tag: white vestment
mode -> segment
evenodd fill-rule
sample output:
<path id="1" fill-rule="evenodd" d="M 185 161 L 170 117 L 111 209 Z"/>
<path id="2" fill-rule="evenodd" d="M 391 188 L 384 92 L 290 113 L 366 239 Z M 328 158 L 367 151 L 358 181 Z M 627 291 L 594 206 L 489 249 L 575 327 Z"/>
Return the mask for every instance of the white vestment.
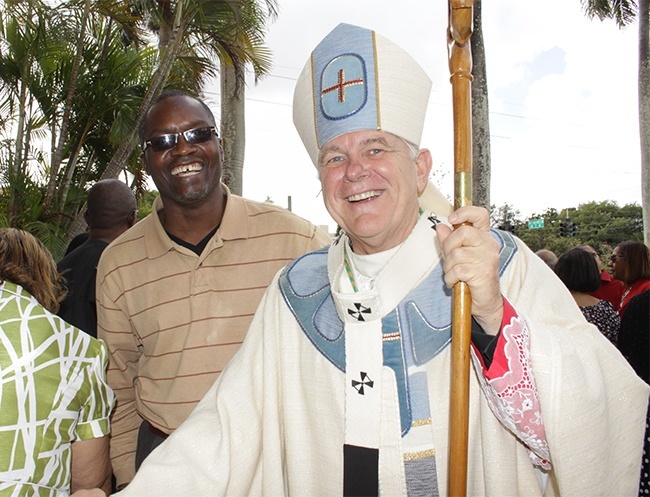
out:
<path id="1" fill-rule="evenodd" d="M 324 496 L 343 495 L 343 446 L 346 441 L 346 373 L 339 367 L 346 360 L 327 350 L 334 337 L 315 337 L 311 324 L 319 328 L 317 312 L 323 306 L 335 304 L 340 322 L 345 322 L 346 307 L 341 302 L 351 295 L 345 286 L 344 249 L 347 243 L 345 236 L 329 248 L 327 273 L 314 273 L 314 279 L 329 280 L 332 297 L 314 311 L 314 322 L 300 325 L 294 314 L 302 299 L 313 303 L 313 295 L 301 295 L 299 287 L 292 301 L 285 290 L 291 279 L 279 274 L 265 293 L 242 347 L 189 418 L 145 462 L 133 481 L 119 496 L 222 496 L 261 495 Z M 568 291 L 550 269 L 521 242 L 511 237 L 514 249 L 502 255 L 501 292 L 526 323 L 530 337 L 530 360 L 537 389 L 551 465 L 546 486 L 541 488 L 527 447 L 495 415 L 480 384 L 481 367 L 473 367 L 471 374 L 467 495 L 474 496 L 636 496 L 650 387 L 639 379 L 623 357 L 595 327 L 587 323 Z M 378 420 L 378 433 L 367 436 L 379 444 L 379 488 L 382 496 L 408 495 L 404 466 L 405 443 L 402 434 L 398 380 L 393 369 L 383 366 L 379 379 L 381 414 L 369 413 L 371 419 Z M 378 282 L 374 297 L 380 307 L 389 307 L 400 301 L 403 283 L 413 287 L 435 272 L 441 292 L 445 292 L 435 231 L 428 227 L 425 213 L 406 243 L 392 256 L 385 269 L 388 280 Z M 450 361 L 448 345 L 420 367 L 425 371 L 439 494 L 447 494 Z M 321 289 L 317 280 L 306 286 Z M 317 257 L 308 253 L 305 262 Z"/>

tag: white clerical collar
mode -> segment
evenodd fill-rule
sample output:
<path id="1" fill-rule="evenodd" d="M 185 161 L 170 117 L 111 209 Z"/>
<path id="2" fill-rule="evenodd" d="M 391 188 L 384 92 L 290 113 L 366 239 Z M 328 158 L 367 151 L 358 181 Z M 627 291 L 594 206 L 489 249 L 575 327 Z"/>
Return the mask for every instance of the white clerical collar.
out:
<path id="1" fill-rule="evenodd" d="M 385 266 L 391 258 L 403 244 L 403 243 L 388 250 L 372 254 L 363 255 L 354 253 L 349 246 L 347 253 L 350 263 L 358 273 L 366 277 L 371 278 L 375 277 Z"/>
<path id="2" fill-rule="evenodd" d="M 349 260 L 348 261 L 359 291 L 365 291 L 372 290 L 374 286 L 374 280 L 381 271 L 389 262 L 393 256 L 400 248 L 404 244 L 401 244 L 395 247 L 379 253 L 361 255 L 353 253 L 349 245 L 346 249 L 346 253 Z"/>
<path id="3" fill-rule="evenodd" d="M 399 246 L 387 251 L 369 256 L 361 256 L 353 254 L 349 247 L 349 239 L 345 234 L 330 248 L 328 258 L 328 271 L 332 287 L 333 294 L 353 292 L 380 291 L 383 310 L 390 311 L 427 272 L 441 260 L 442 252 L 435 238 L 435 232 L 432 228 L 432 221 L 425 215 L 421 216 L 408 238 Z M 372 277 L 371 285 L 359 281 L 360 274 L 367 274 L 367 281 Z M 364 264 L 366 259 L 371 262 Z"/>

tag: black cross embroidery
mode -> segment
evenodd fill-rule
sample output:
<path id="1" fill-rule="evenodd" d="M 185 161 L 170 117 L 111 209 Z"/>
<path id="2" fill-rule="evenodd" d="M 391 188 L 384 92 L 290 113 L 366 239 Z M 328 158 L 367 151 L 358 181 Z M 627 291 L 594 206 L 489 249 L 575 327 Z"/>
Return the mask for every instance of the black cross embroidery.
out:
<path id="1" fill-rule="evenodd" d="M 355 309 L 348 309 L 348 313 L 352 316 L 359 321 L 365 321 L 363 314 L 371 314 L 372 312 L 371 308 L 366 307 L 359 303 L 354 303 Z"/>
<path id="2" fill-rule="evenodd" d="M 432 226 L 431 226 L 434 231 L 436 230 L 438 225 L 441 221 L 440 221 L 435 213 L 431 213 L 428 219 L 432 224 Z"/>
<path id="3" fill-rule="evenodd" d="M 352 380 L 352 386 L 357 390 L 360 395 L 365 395 L 364 391 L 364 387 L 373 388 L 374 383 L 369 377 L 366 372 L 360 372 L 361 381 Z"/>

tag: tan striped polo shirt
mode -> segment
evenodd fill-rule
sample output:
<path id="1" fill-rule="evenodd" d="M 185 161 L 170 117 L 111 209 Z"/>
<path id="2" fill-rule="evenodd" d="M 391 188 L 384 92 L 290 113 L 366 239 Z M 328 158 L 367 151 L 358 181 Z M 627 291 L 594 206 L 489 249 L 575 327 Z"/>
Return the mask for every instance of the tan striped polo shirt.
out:
<path id="1" fill-rule="evenodd" d="M 130 481 L 133 475 L 138 428 L 144 418 L 163 432 L 170 433 L 187 417 L 240 346 L 261 298 L 277 271 L 298 256 L 328 244 L 331 238 L 307 221 L 277 206 L 250 201 L 229 193 L 221 225 L 200 256 L 171 240 L 162 227 L 156 211 L 163 207 L 160 197 L 154 202 L 152 213 L 105 248 L 98 267 L 97 283 L 98 336 L 107 342 L 110 354 L 108 382 L 115 392 L 117 401 L 112 423 L 111 457 L 118 484 Z"/>

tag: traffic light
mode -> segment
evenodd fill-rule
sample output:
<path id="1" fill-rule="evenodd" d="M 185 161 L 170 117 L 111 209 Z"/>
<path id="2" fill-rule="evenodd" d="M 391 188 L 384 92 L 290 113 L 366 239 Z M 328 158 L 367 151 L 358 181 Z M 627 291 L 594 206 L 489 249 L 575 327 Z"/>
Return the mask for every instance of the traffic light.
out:
<path id="1" fill-rule="evenodd" d="M 576 223 L 572 221 L 568 223 L 568 231 L 567 236 L 571 237 L 575 236 L 576 227 Z"/>
<path id="2" fill-rule="evenodd" d="M 560 222 L 560 235 L 563 237 L 571 237 L 575 236 L 576 227 L 576 223 L 572 221 L 567 220 L 565 221 Z"/>

